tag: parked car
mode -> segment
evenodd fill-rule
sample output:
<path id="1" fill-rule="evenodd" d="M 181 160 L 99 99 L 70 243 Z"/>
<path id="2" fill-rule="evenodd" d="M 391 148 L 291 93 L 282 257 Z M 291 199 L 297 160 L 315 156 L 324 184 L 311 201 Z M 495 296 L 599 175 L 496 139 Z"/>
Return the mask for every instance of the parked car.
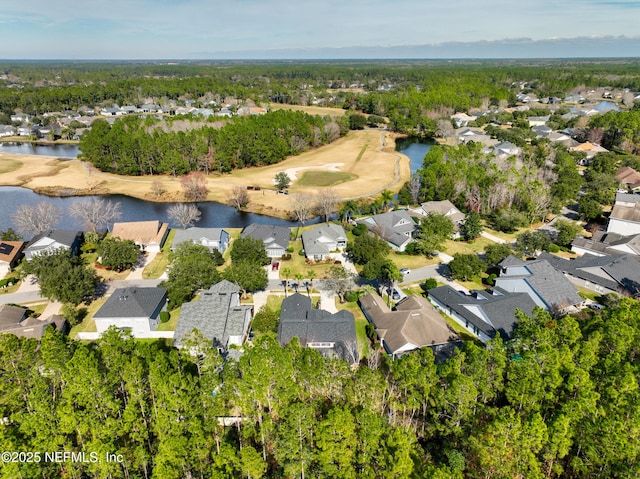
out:
<path id="1" fill-rule="evenodd" d="M 272 263 L 272 271 L 277 271 L 279 268 L 279 262 L 276 262 Z"/>
<path id="2" fill-rule="evenodd" d="M 400 268 L 400 270 L 399 271 L 404 275 L 410 274 L 411 272 L 411 270 L 407 268 Z"/>

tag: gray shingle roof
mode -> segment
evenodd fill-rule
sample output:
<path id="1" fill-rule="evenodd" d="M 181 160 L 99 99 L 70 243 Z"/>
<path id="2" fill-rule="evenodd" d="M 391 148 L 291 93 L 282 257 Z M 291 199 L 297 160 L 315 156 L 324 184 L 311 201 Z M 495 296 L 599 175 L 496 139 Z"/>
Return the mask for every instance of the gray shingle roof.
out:
<path id="1" fill-rule="evenodd" d="M 209 241 L 215 241 L 222 242 L 222 235 L 225 230 L 221 228 L 206 228 L 192 227 L 184 230 L 176 230 L 172 245 L 172 249 L 182 242 L 191 241 L 199 243 L 202 238 L 205 238 Z"/>
<path id="2" fill-rule="evenodd" d="M 582 303 L 583 299 L 578 294 L 576 289 L 561 272 L 555 269 L 545 258 L 524 262 L 524 267 L 529 273 L 520 274 L 516 270 L 516 274 L 510 273 L 508 268 L 505 272 L 505 265 L 501 263 L 503 270 L 496 280 L 496 286 L 511 292 L 526 292 L 538 296 L 543 302 L 547 309 L 558 308 L 563 309 L 570 306 Z M 533 295 L 532 300 L 537 301 Z"/>
<path id="3" fill-rule="evenodd" d="M 462 294 L 447 285 L 428 290 L 428 295 L 446 306 L 473 325 L 480 331 L 484 332 L 487 336 L 492 337 L 498 332 L 505 338 L 510 338 L 517 321 L 515 313 L 517 309 L 530 316 L 537 304 L 525 293 L 510 293 L 496 288 L 494 295 L 484 292 L 472 292 L 473 295 Z"/>
<path id="4" fill-rule="evenodd" d="M 110 297 L 94 316 L 94 318 L 104 318 L 133 317 L 137 318 L 146 317 L 150 317 L 166 302 L 166 289 L 159 287 L 129 287 L 116 289 Z"/>
<path id="5" fill-rule="evenodd" d="M 266 248 L 276 245 L 284 249 L 288 247 L 292 228 L 281 226 L 258 224 L 254 223 L 246 227 L 241 233 L 241 237 L 251 237 L 263 241 Z"/>
<path id="6" fill-rule="evenodd" d="M 176 346 L 182 346 L 183 339 L 194 329 L 199 330 L 203 336 L 212 342 L 215 347 L 227 348 L 230 336 L 240 336 L 244 333 L 243 329 L 245 316 L 253 307 L 249 305 L 236 305 L 236 299 L 240 289 L 232 283 L 224 280 L 213 285 L 199 296 L 199 300 L 183 304 L 176 328 L 174 337 Z"/>
<path id="7" fill-rule="evenodd" d="M 303 247 L 306 255 L 325 255 L 331 252 L 331 247 L 335 247 L 337 242 L 340 241 L 346 242 L 347 238 L 344 230 L 340 225 L 330 224 L 323 224 L 302 233 L 302 237 Z"/>
<path id="8" fill-rule="evenodd" d="M 358 358 L 354 316 L 348 310 L 342 310 L 332 314 L 324 310 L 311 309 L 311 300 L 298 292 L 284 299 L 282 304 L 278 334 L 278 340 L 283 345 L 288 343 L 294 337 L 298 337 L 302 346 L 311 343 L 333 343 L 333 347 L 320 347 L 316 348 L 323 354 L 331 357 L 335 356 L 350 362 L 357 362 Z"/>
<path id="9" fill-rule="evenodd" d="M 46 248 L 46 246 L 41 248 L 33 246 L 44 237 L 49 238 L 61 244 L 71 248 L 78 237 L 82 236 L 82 232 L 77 230 L 51 230 L 47 232 L 39 234 L 33 237 L 24 250 L 35 251 Z"/>
<path id="10" fill-rule="evenodd" d="M 585 255 L 572 260 L 568 260 L 550 255 L 544 256 L 555 268 L 568 274 L 612 290 L 634 295 L 638 294 L 640 285 L 640 258 L 630 254 L 604 256 Z"/>
<path id="11" fill-rule="evenodd" d="M 411 215 L 405 210 L 398 210 L 376 215 L 358 220 L 358 223 L 364 223 L 368 229 L 372 231 L 388 242 L 396 246 L 400 247 L 410 239 L 417 227 Z"/>

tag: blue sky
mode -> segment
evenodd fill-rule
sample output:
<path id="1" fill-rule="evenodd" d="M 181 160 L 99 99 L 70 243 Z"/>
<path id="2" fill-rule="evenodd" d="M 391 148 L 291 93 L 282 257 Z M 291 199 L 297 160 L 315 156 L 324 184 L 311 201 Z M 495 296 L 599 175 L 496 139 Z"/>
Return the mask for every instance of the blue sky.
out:
<path id="1" fill-rule="evenodd" d="M 468 44 L 470 53 L 475 53 L 476 42 L 483 42 L 484 47 L 477 56 L 501 57 L 519 55 L 512 45 L 529 45 L 520 56 L 531 56 L 525 52 L 539 52 L 533 56 L 582 56 L 601 52 L 596 48 L 584 47 L 573 55 L 567 55 L 576 37 L 590 45 L 616 40 L 616 45 L 609 56 L 638 56 L 640 1 L 558 0 L 517 1 L 493 0 L 478 1 L 464 0 L 433 1 L 421 0 L 295 0 L 74 0 L 30 0 L 19 2 L 0 1 L 0 59 L 175 59 L 230 58 L 336 58 L 354 56 L 402 57 L 402 47 L 412 46 L 414 55 L 424 52 L 432 56 L 465 56 L 460 44 Z M 425 45 L 424 51 L 414 48 Z"/>

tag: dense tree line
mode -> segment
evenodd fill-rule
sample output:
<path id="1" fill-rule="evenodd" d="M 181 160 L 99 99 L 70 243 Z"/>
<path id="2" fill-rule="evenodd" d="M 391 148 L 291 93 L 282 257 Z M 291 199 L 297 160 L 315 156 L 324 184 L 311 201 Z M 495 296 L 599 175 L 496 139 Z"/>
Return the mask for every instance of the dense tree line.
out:
<path id="1" fill-rule="evenodd" d="M 340 360 L 328 359 L 294 341 L 282 348 L 270 334 L 259 336 L 238 360 L 223 361 L 218 352 L 194 333 L 186 349 L 177 351 L 155 343 L 136 341 L 114 330 L 92 345 L 70 341 L 49 331 L 41 342 L 0 335 L 1 444 L 4 451 L 96 451 L 101 459 L 95 462 L 3 464 L 2 477 L 45 478 L 85 477 L 232 478 L 237 477 L 436 478 L 629 478 L 640 474 L 640 451 L 637 344 L 640 339 L 640 306 L 636 301 L 618 298 L 605 310 L 590 317 L 553 319 L 539 309 L 532 318 L 521 315 L 513 342 L 504 343 L 498 339 L 483 347 L 469 341 L 447 361 L 436 363 L 428 347 L 394 361 L 373 354 L 355 370 Z M 122 463 L 102 460 L 106 453 L 122 454 Z"/>
<path id="2" fill-rule="evenodd" d="M 604 86 L 640 91 L 640 64 L 636 61 L 589 61 L 563 62 L 548 60 L 536 62 L 460 61 L 451 63 L 438 61 L 301 62 L 297 63 L 261 62 L 246 63 L 222 62 L 168 65 L 131 62 L 79 63 L 0 63 L 0 72 L 5 74 L 21 88 L 0 88 L 0 112 L 10 114 L 17 109 L 36 116 L 48 111 L 61 111 L 82 106 L 140 104 L 149 101 L 161 103 L 171 100 L 194 100 L 197 106 L 201 100 L 216 100 L 219 105 L 227 98 L 268 102 L 308 105 L 315 101 L 327 106 L 361 110 L 366 113 L 391 118 L 391 128 L 411 134 L 431 135 L 435 127 L 433 119 L 446 113 L 513 102 L 515 91 L 534 92 L 541 98 L 552 96 L 563 97 L 574 88 Z M 366 94 L 355 93 L 347 88 L 357 84 Z"/>
<path id="3" fill-rule="evenodd" d="M 100 170 L 127 175 L 162 174 L 180 175 L 193 171 L 212 172 L 227 172 L 237 168 L 265 165 L 276 163 L 291 155 L 297 154 L 309 148 L 331 142 L 347 131 L 346 125 L 342 126 L 331 119 L 285 110 L 280 110 L 265 115 L 237 118 L 220 127 L 209 126 L 185 131 L 165 131 L 158 120 L 149 118 L 129 117 L 117 121 L 112 125 L 103 120 L 95 121 L 90 131 L 83 135 L 80 144 L 83 159 L 90 161 Z"/>

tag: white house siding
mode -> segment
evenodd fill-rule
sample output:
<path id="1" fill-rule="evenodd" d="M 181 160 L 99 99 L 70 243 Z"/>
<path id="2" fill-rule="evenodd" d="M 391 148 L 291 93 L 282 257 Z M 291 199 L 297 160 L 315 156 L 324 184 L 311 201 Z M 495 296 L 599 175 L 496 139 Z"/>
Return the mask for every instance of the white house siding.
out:
<path id="1" fill-rule="evenodd" d="M 285 254 L 286 250 L 283 248 L 267 248 L 266 250 L 268 257 L 273 258 L 279 258 L 283 255 Z"/>
<path id="2" fill-rule="evenodd" d="M 159 324 L 159 318 L 153 319 L 143 317 L 131 318 L 94 318 L 96 325 L 97 332 L 101 333 L 107 330 L 109 327 L 114 326 L 119 329 L 131 329 L 132 335 L 138 338 L 140 334 L 144 334 L 156 330 Z"/>
<path id="3" fill-rule="evenodd" d="M 481 342 L 485 343 L 493 339 L 483 332 L 477 329 L 474 325 L 464 318 L 460 316 L 454 311 L 447 306 L 441 303 L 432 297 L 428 297 L 429 301 L 439 310 L 443 312 L 448 316 L 454 320 L 472 335 L 478 338 Z"/>
<path id="4" fill-rule="evenodd" d="M 596 252 L 592 250 L 589 250 L 578 247 L 573 246 L 572 249 L 575 253 L 581 256 L 585 254 L 589 254 L 595 256 L 602 257 L 600 256 L 605 256 L 604 254 Z"/>
<path id="5" fill-rule="evenodd" d="M 638 223 L 616 219 L 617 218 L 610 218 L 607 230 L 607 232 L 611 232 L 626 236 L 640 234 L 640 223 Z"/>

